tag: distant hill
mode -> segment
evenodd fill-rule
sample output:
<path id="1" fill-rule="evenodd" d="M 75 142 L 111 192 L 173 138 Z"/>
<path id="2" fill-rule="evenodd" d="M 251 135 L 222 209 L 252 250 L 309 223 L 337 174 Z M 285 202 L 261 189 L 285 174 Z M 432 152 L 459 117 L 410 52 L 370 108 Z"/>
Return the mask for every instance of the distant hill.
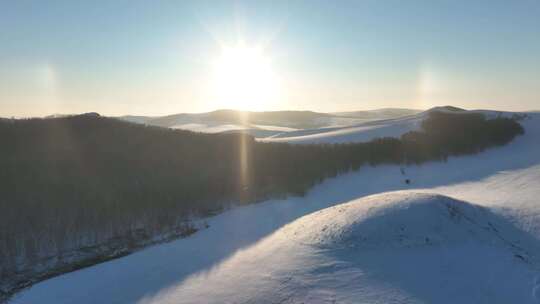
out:
<path id="1" fill-rule="evenodd" d="M 310 128 L 323 126 L 325 122 L 317 120 L 331 116 L 330 114 L 320 113 L 308 111 L 284 111 L 256 112 L 229 110 L 217 110 L 211 112 L 191 114 L 193 113 L 183 113 L 157 117 L 133 116 L 121 116 L 120 119 L 128 121 L 170 128 L 185 124 L 196 123 L 201 123 L 211 125 L 223 124 L 248 125 L 267 125 L 298 128 Z"/>
<path id="2" fill-rule="evenodd" d="M 467 112 L 467 110 L 462 108 L 446 105 L 448 106 L 440 106 L 434 107 L 428 110 L 429 111 L 438 111 L 455 112 Z"/>
<path id="3" fill-rule="evenodd" d="M 216 133 L 222 130 L 229 132 L 232 130 L 252 130 L 248 133 L 255 134 L 275 134 L 279 132 L 260 132 L 260 130 L 267 131 L 277 131 L 276 127 L 296 129 L 310 129 L 350 125 L 370 120 L 394 118 L 414 114 L 419 112 L 418 110 L 404 109 L 379 109 L 381 110 L 349 112 L 329 113 L 324 113 L 309 111 L 277 111 L 257 112 L 230 110 L 220 110 L 204 113 L 183 113 L 157 117 L 135 116 L 122 116 L 117 118 L 128 121 L 163 127 L 193 130 L 198 131 L 208 131 L 211 133 Z M 221 126 L 227 126 L 221 130 Z"/>
<path id="4" fill-rule="evenodd" d="M 336 112 L 331 115 L 342 117 L 349 117 L 367 119 L 388 119 L 401 117 L 405 116 L 412 115 L 422 112 L 423 110 L 410 109 L 400 108 L 384 108 L 380 109 L 362 111 L 342 112 Z"/>
<path id="5" fill-rule="evenodd" d="M 141 116 L 131 115 L 128 115 L 124 116 L 118 117 L 122 120 L 135 123 L 143 124 L 147 123 L 147 121 L 154 119 L 154 117 L 148 116 Z"/>

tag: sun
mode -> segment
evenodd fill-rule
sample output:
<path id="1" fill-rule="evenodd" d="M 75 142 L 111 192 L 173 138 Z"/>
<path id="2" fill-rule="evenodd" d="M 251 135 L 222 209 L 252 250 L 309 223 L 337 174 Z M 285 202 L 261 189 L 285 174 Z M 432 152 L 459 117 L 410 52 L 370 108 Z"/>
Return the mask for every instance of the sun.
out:
<path id="1" fill-rule="evenodd" d="M 242 110 L 260 111 L 269 109 L 278 101 L 280 93 L 280 88 L 278 78 L 273 69 L 270 58 L 265 54 L 263 49 L 259 47 L 250 47 L 243 44 L 239 44 L 232 47 L 223 47 L 220 55 L 214 63 L 213 70 L 212 98 L 214 104 L 221 108 L 226 108 Z"/>

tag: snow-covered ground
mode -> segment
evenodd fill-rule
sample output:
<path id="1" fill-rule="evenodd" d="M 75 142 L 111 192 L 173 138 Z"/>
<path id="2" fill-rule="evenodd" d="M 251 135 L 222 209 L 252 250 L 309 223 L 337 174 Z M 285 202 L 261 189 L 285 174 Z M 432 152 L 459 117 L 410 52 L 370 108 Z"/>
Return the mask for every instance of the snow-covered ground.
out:
<path id="1" fill-rule="evenodd" d="M 299 135 L 303 135 L 336 130 L 350 126 L 355 126 L 372 121 L 402 117 L 419 113 L 418 110 L 388 108 L 375 110 L 338 113 L 322 113 L 295 111 L 257 112 L 242 112 L 231 110 L 218 110 L 213 112 L 193 114 L 185 113 L 171 115 L 160 117 L 133 116 L 131 115 L 119 117 L 120 119 L 136 123 L 146 124 L 205 133 L 238 132 L 246 132 L 257 138 L 282 137 L 291 137 L 293 142 Z M 314 129 L 302 129 L 309 125 Z"/>
<path id="2" fill-rule="evenodd" d="M 296 144 L 346 143 L 357 142 L 366 142 L 379 137 L 399 137 L 407 132 L 420 129 L 422 121 L 433 111 L 439 111 L 459 113 L 451 110 L 446 107 L 436 107 L 425 111 L 405 116 L 395 118 L 368 120 L 353 120 L 346 124 L 331 124 L 327 127 L 311 129 L 305 129 L 294 131 L 280 133 L 264 138 L 257 138 L 261 141 L 274 142 L 284 142 Z M 474 112 L 481 113 L 490 118 L 498 116 L 510 116 L 515 113 L 484 110 L 476 110 L 472 111 L 466 111 L 467 113 Z"/>
<path id="3" fill-rule="evenodd" d="M 356 142 L 362 142 L 370 140 L 377 137 L 398 137 L 407 132 L 412 130 L 416 130 L 420 128 L 421 121 L 425 118 L 426 112 L 422 112 L 411 116 L 393 119 L 385 120 L 370 121 L 350 126 L 313 129 L 301 130 L 281 133 L 267 138 L 261 139 L 261 141 L 276 142 L 285 142 L 299 144 L 339 143 Z"/>
<path id="4" fill-rule="evenodd" d="M 231 124 L 223 124 L 213 125 L 197 123 L 190 123 L 177 125 L 170 127 L 173 129 L 179 129 L 205 133 L 218 133 L 236 130 L 243 130 L 247 128 L 246 126 Z"/>
<path id="5" fill-rule="evenodd" d="M 538 261 L 540 234 L 540 113 L 531 113 L 529 119 L 522 121 L 527 133 L 506 146 L 489 150 L 477 155 L 449 158 L 447 162 L 435 162 L 405 167 L 402 174 L 399 166 L 363 167 L 358 171 L 327 180 L 310 190 L 306 196 L 270 201 L 234 209 L 207 220 L 210 227 L 187 238 L 145 249 L 129 256 L 44 281 L 17 295 L 12 303 L 359 303 L 540 303 L 540 270 Z"/>
<path id="6" fill-rule="evenodd" d="M 343 204 L 308 215 L 284 227 L 247 250 L 240 251 L 207 273 L 190 277 L 177 286 L 146 300 L 141 303 L 194 303 L 201 299 L 206 303 L 272 303 L 522 303 L 534 302 L 533 285 L 538 274 L 538 261 L 531 259 L 531 253 L 538 252 L 538 242 L 528 234 L 516 228 L 504 218 L 488 209 L 440 195 L 396 192 L 388 194 L 381 194 Z"/>
<path id="7" fill-rule="evenodd" d="M 204 133 L 220 133 L 240 131 L 244 131 L 248 132 L 257 138 L 263 138 L 268 137 L 285 132 L 297 131 L 295 130 L 297 129 L 286 127 L 267 125 L 252 125 L 248 124 L 244 125 L 234 124 L 215 124 L 193 123 L 189 123 L 187 124 L 174 125 L 170 128 L 174 129 L 178 129 Z"/>

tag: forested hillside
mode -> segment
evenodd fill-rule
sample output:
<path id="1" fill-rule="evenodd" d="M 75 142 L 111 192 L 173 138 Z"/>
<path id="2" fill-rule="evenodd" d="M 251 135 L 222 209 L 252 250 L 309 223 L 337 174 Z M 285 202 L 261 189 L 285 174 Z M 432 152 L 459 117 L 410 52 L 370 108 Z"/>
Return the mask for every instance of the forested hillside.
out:
<path id="1" fill-rule="evenodd" d="M 225 124 L 248 125 L 252 124 L 259 125 L 268 125 L 299 128 L 316 128 L 326 126 L 325 120 L 334 117 L 341 117 L 330 114 L 307 111 L 277 111 L 259 112 L 228 110 L 217 110 L 212 112 L 202 113 L 183 113 L 157 117 L 126 116 L 118 117 L 123 120 L 161 127 L 174 127 L 178 125 L 193 123 L 216 124 Z"/>
<path id="2" fill-rule="evenodd" d="M 486 119 L 483 115 L 471 113 L 444 113 L 435 111 L 423 122 L 421 131 L 410 132 L 399 138 L 380 138 L 367 143 L 328 145 L 297 145 L 257 142 L 252 137 L 241 134 L 204 134 L 140 125 L 94 115 L 86 115 L 49 119 L 0 120 L 0 276 L 1 284 L 7 293 L 21 282 L 35 279 L 47 271 L 71 262 L 61 258 L 65 253 L 106 245 L 113 241 L 129 246 L 167 232 L 178 231 L 177 235 L 188 234 L 194 229 L 186 222 L 190 218 L 207 216 L 231 205 L 251 203 L 273 197 L 302 194 L 312 186 L 326 178 L 369 164 L 394 163 L 419 163 L 430 160 L 442 160 L 452 155 L 476 153 L 490 147 L 505 144 L 524 131 L 514 119 L 502 118 Z"/>

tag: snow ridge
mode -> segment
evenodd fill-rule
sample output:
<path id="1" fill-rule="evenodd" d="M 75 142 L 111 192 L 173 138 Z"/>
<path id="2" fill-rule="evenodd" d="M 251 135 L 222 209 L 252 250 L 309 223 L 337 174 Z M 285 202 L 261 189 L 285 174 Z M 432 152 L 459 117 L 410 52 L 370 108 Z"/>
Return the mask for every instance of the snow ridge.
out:
<path id="1" fill-rule="evenodd" d="M 302 244 L 316 246 L 327 249 L 346 248 L 376 249 L 381 248 L 389 249 L 407 247 L 436 246 L 447 246 L 465 243 L 501 245 L 510 249 L 524 261 L 529 254 L 517 244 L 522 243 L 526 237 L 514 226 L 503 219 L 488 208 L 438 194 L 410 192 L 390 192 L 370 196 L 343 204 L 324 209 L 303 217 L 284 227 L 282 232 L 290 238 Z"/>

